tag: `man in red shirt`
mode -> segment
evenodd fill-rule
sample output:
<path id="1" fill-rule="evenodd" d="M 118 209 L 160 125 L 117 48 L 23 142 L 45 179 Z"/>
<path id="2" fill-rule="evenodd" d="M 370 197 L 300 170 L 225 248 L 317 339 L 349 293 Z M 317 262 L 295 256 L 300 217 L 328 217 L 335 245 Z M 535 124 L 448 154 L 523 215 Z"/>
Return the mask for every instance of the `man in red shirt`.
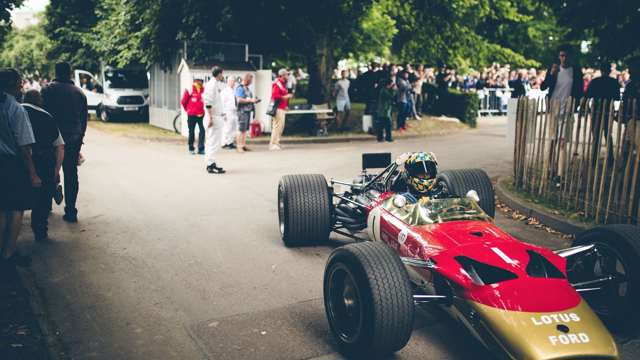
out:
<path id="1" fill-rule="evenodd" d="M 270 144 L 269 149 L 272 150 L 281 150 L 280 141 L 285 125 L 285 116 L 289 100 L 293 95 L 288 93 L 286 85 L 289 73 L 286 69 L 280 69 L 278 72 L 278 77 L 274 82 L 272 86 L 271 100 L 278 103 L 276 114 L 272 119 L 272 127 Z"/>
<path id="2" fill-rule="evenodd" d="M 181 105 L 187 113 L 188 117 L 188 129 L 189 133 L 188 138 L 188 146 L 190 154 L 195 154 L 195 149 L 194 145 L 195 137 L 195 126 L 198 125 L 198 154 L 204 154 L 204 147 L 205 133 L 203 123 L 203 118 L 205 113 L 204 108 L 204 103 L 202 99 L 203 85 L 203 79 L 194 79 L 191 94 L 186 88 L 181 101 Z"/>

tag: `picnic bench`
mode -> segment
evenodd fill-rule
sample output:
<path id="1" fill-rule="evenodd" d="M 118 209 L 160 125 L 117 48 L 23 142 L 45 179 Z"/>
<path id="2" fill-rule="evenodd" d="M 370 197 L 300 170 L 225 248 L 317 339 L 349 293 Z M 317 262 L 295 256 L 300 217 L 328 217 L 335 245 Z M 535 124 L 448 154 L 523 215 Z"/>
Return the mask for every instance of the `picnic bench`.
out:
<path id="1" fill-rule="evenodd" d="M 335 119 L 335 115 L 329 104 L 309 105 L 303 104 L 305 105 L 295 105 L 285 112 L 285 116 L 298 115 L 314 115 L 317 122 L 318 128 L 315 136 L 328 136 L 328 124 L 330 120 Z"/>

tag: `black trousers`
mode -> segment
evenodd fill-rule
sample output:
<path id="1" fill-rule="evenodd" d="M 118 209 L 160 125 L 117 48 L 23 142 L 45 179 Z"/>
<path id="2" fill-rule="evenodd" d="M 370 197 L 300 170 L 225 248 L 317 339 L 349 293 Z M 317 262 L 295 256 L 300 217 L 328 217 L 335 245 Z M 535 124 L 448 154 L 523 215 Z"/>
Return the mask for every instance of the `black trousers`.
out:
<path id="1" fill-rule="evenodd" d="M 603 114 L 601 109 L 596 109 L 594 118 L 592 123 L 591 130 L 593 138 L 594 144 L 592 150 L 591 157 L 592 161 L 592 165 L 595 165 L 600 153 L 602 141 L 602 135 L 606 140 L 608 137 L 608 143 L 611 144 L 613 140 L 609 133 L 609 115 L 608 110 Z M 613 146 L 607 146 L 607 150 L 608 162 L 609 166 L 612 166 L 614 161 Z M 602 117 L 604 114 L 604 121 L 602 121 Z"/>
<path id="2" fill-rule="evenodd" d="M 55 156 L 52 148 L 50 153 L 42 154 L 38 154 L 34 153 L 33 159 L 37 174 L 42 179 L 42 187 L 33 189 L 33 195 L 31 223 L 32 230 L 36 236 L 47 236 L 48 228 L 48 217 L 51 210 L 52 195 L 55 188 Z"/>
<path id="3" fill-rule="evenodd" d="M 411 106 L 409 102 L 405 103 L 399 102 L 398 105 L 397 127 L 397 129 L 405 128 L 406 124 L 406 120 L 408 116 L 409 116 L 411 111 Z"/>
<path id="4" fill-rule="evenodd" d="M 386 141 L 392 141 L 392 135 L 391 131 L 392 123 L 390 118 L 385 116 L 376 116 L 375 126 L 377 138 L 378 141 L 383 141 L 383 134 Z"/>
<path id="5" fill-rule="evenodd" d="M 188 146 L 191 151 L 195 150 L 194 144 L 195 140 L 195 128 L 197 124 L 199 131 L 198 138 L 198 151 L 204 151 L 205 136 L 205 132 L 203 124 L 203 116 L 188 116 Z"/>
<path id="6" fill-rule="evenodd" d="M 76 203 L 79 190 L 79 183 L 77 170 L 79 153 L 80 153 L 82 145 L 82 141 L 77 141 L 75 142 L 68 142 L 65 144 L 63 165 L 64 179 L 65 213 L 73 216 L 77 215 Z"/>

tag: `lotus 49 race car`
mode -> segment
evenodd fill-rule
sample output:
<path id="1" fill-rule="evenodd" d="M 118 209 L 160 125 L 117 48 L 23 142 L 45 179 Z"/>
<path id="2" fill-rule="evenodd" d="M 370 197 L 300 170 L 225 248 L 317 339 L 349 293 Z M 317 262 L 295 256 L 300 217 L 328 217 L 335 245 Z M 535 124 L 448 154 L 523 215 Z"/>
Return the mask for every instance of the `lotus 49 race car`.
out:
<path id="1" fill-rule="evenodd" d="M 449 197 L 409 202 L 397 185 L 402 169 L 402 159 L 391 162 L 391 154 L 363 154 L 363 173 L 354 182 L 326 181 L 323 175 L 287 175 L 281 179 L 278 189 L 279 227 L 286 246 L 313 245 L 328 241 L 331 232 L 352 238 L 355 242 L 335 249 L 329 257 L 324 273 L 324 303 L 330 329 L 344 355 L 367 358 L 396 352 L 406 345 L 411 335 L 414 318 L 415 304 L 436 303 L 458 320 L 485 346 L 500 357 L 521 360 L 564 359 L 619 359 L 615 342 L 604 323 L 614 326 L 634 325 L 638 303 L 640 232 L 638 227 L 630 225 L 610 225 L 593 228 L 576 237 L 571 248 L 555 251 L 521 242 L 494 225 L 495 204 L 493 187 L 486 173 L 478 169 L 442 171 L 436 179 L 445 183 Z M 370 168 L 385 169 L 377 174 L 367 173 Z"/>

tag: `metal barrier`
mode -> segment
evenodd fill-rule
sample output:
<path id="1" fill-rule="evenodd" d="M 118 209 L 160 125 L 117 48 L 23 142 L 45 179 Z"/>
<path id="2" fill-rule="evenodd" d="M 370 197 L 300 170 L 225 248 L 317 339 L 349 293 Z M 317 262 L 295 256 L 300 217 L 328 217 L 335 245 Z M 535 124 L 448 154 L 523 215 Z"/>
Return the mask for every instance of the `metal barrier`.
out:
<path id="1" fill-rule="evenodd" d="M 487 88 L 476 91 L 480 102 L 479 111 L 479 116 L 498 115 L 502 115 L 507 113 L 507 105 L 510 97 L 512 89 L 508 88 Z"/>

